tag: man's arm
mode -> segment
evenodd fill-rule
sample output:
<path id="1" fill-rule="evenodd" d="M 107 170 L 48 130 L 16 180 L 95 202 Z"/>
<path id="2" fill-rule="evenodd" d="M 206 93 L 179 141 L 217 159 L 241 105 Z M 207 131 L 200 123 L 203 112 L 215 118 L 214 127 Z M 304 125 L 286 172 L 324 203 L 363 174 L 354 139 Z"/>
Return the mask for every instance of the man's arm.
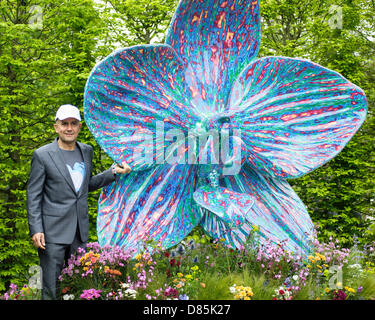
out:
<path id="1" fill-rule="evenodd" d="M 90 172 L 89 191 L 93 191 L 103 187 L 111 183 L 116 180 L 118 174 L 126 174 L 130 173 L 131 169 L 129 165 L 126 164 L 126 162 L 122 162 L 122 167 L 116 164 L 115 166 L 108 169 L 97 175 L 93 176 L 92 177 L 92 172 Z M 93 155 L 93 150 L 91 146 L 90 149 L 90 157 L 92 161 Z"/>
<path id="2" fill-rule="evenodd" d="M 112 170 L 111 168 L 102 172 L 97 175 L 93 176 L 91 174 L 89 185 L 89 191 L 93 191 L 101 188 L 113 182 L 116 178 L 114 174 L 113 175 Z"/>
<path id="3" fill-rule="evenodd" d="M 89 191 L 93 191 L 101 188 L 115 181 L 116 177 L 113 173 L 111 168 L 110 168 L 98 174 L 99 175 L 92 176 L 92 172 L 90 172 L 89 189 Z M 90 147 L 90 158 L 92 162 L 93 156 L 93 149 L 94 148 Z"/>
<path id="4" fill-rule="evenodd" d="M 42 214 L 41 210 L 42 208 L 42 197 L 45 179 L 45 171 L 44 166 L 40 160 L 36 152 L 34 152 L 31 162 L 31 166 L 29 178 L 27 188 L 27 209 L 29 228 L 31 236 L 38 233 L 43 233 Z"/>

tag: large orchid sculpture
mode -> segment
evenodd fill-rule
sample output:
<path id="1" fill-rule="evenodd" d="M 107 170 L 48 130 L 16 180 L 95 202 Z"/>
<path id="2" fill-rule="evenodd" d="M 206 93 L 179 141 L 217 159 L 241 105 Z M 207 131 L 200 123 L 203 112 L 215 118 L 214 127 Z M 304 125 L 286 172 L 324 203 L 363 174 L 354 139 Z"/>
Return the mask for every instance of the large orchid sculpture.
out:
<path id="1" fill-rule="evenodd" d="M 286 180 L 301 177 L 327 162 L 340 152 L 363 123 L 367 109 L 366 98 L 362 90 L 337 73 L 305 60 L 277 57 L 256 58 L 260 44 L 260 11 L 258 1 L 232 0 L 181 0 L 171 23 L 164 44 L 143 45 L 117 50 L 95 66 L 86 84 L 84 110 L 86 123 L 102 149 L 117 163 L 127 162 L 134 170 L 127 176 L 119 177 L 115 183 L 103 189 L 98 204 L 97 228 L 99 243 L 135 248 L 146 238 L 161 241 L 165 248 L 177 245 L 198 223 L 211 237 L 224 239 L 226 244 L 237 248 L 243 246 L 253 228 L 257 228 L 258 241 L 284 242 L 290 250 L 307 254 L 313 225 L 304 205 Z"/>

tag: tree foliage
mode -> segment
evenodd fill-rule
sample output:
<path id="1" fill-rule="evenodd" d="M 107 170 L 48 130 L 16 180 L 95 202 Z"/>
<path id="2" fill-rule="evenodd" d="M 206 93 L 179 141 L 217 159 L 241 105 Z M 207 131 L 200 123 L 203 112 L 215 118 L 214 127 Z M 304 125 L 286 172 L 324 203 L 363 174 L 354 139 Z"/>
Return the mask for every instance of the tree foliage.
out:
<path id="1" fill-rule="evenodd" d="M 103 16 L 109 25 L 107 31 L 109 35 L 111 43 L 116 42 L 118 46 L 124 47 L 142 44 L 146 44 L 158 42 L 164 42 L 165 33 L 178 2 L 177 0 L 106 0 L 105 4 L 102 8 Z"/>
<path id="2" fill-rule="evenodd" d="M 308 59 L 340 73 L 350 81 L 364 89 L 369 102 L 369 112 L 364 125 L 338 156 L 322 167 L 301 178 L 289 181 L 307 206 L 314 222 L 319 223 L 322 240 L 332 237 L 340 240 L 343 244 L 350 245 L 353 239 L 353 235 L 357 235 L 363 242 L 375 239 L 370 227 L 374 213 L 375 189 L 374 184 L 375 160 L 374 77 L 374 2 L 344 0 L 340 1 L 322 0 L 309 1 L 285 0 L 265 0 L 261 2 L 262 14 L 262 44 L 261 55 L 278 55 Z"/>

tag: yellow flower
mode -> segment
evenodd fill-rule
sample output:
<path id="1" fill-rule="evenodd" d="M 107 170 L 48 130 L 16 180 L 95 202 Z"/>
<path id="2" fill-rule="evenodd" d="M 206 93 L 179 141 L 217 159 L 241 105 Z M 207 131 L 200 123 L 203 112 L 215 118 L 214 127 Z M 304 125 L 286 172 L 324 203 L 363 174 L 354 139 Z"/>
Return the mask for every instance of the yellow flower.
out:
<path id="1" fill-rule="evenodd" d="M 185 277 L 188 281 L 193 279 L 193 276 L 189 274 L 190 275 L 186 275 Z"/>
<path id="2" fill-rule="evenodd" d="M 137 258 L 135 259 L 139 261 L 142 257 L 142 255 L 141 254 L 137 254 L 135 258 Z"/>
<path id="3" fill-rule="evenodd" d="M 199 269 L 200 268 L 196 265 L 190 268 L 192 269 L 190 270 L 194 271 L 198 271 Z"/>
<path id="4" fill-rule="evenodd" d="M 355 290 L 352 288 L 349 288 L 346 290 L 352 293 L 355 293 Z"/>
<path id="5" fill-rule="evenodd" d="M 24 294 L 26 293 L 26 294 L 30 292 L 30 289 L 27 285 L 26 287 L 24 287 L 19 291 Z"/>
<path id="6" fill-rule="evenodd" d="M 330 289 L 329 288 L 325 288 L 325 292 L 328 293 L 330 292 Z"/>
<path id="7" fill-rule="evenodd" d="M 183 277 L 183 274 L 181 273 L 177 273 L 178 278 L 179 277 Z"/>
<path id="8" fill-rule="evenodd" d="M 244 300 L 251 300 L 250 297 L 244 297 Z"/>

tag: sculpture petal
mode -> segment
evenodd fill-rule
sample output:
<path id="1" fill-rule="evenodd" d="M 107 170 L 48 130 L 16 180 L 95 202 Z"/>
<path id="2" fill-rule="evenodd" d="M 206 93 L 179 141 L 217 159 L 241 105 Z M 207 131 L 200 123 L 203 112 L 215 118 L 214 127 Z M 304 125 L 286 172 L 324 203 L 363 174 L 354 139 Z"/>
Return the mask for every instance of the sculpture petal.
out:
<path id="1" fill-rule="evenodd" d="M 225 1 L 211 0 L 204 1 L 198 0 L 181 0 L 167 32 L 166 42 L 174 48 L 186 65 L 186 77 L 187 89 L 186 94 L 194 107 L 209 116 L 214 113 L 224 109 L 231 87 L 237 76 L 248 63 L 256 57 L 260 43 L 260 18 L 258 1 L 229 0 Z"/>
<path id="2" fill-rule="evenodd" d="M 189 108 L 183 92 L 183 68 L 174 50 L 169 45 L 144 45 L 118 50 L 111 54 L 94 68 L 86 84 L 84 108 L 86 123 L 101 148 L 114 160 L 119 163 L 126 161 L 135 171 L 146 169 L 156 163 L 162 163 L 164 150 L 168 143 L 163 140 L 153 142 L 159 126 L 161 133 L 164 137 L 164 131 L 171 129 L 186 129 L 192 124 L 197 122 L 198 117 Z"/>
<path id="3" fill-rule="evenodd" d="M 259 228 L 258 239 L 259 243 L 264 243 L 269 240 L 276 244 L 286 240 L 285 247 L 294 252 L 299 252 L 305 256 L 309 251 L 309 238 L 312 234 L 313 230 L 313 224 L 304 205 L 287 181 L 269 176 L 264 176 L 257 171 L 251 168 L 250 164 L 245 164 L 238 175 L 229 176 L 225 176 L 220 180 L 220 185 L 233 191 L 246 194 L 254 199 L 254 204 L 248 212 L 246 216 L 247 223 L 242 224 L 239 228 L 232 228 L 215 214 L 206 210 L 201 209 L 201 213 L 205 213 L 200 223 L 203 229 L 211 236 L 217 239 L 224 238 L 226 243 L 235 248 L 239 248 L 245 245 L 246 240 L 250 233 L 255 228 Z"/>
<path id="4" fill-rule="evenodd" d="M 150 239 L 161 242 L 165 248 L 171 247 L 180 241 L 199 223 L 200 217 L 197 210 L 193 211 L 194 201 L 192 196 L 194 191 L 196 166 L 174 165 L 164 165 L 141 172 L 132 172 L 127 176 L 120 176 L 116 182 L 103 188 L 98 203 L 97 228 L 98 240 L 101 245 L 116 245 L 126 248 L 136 249 L 139 241 Z"/>
<path id="5" fill-rule="evenodd" d="M 247 160 L 262 173 L 280 177 L 285 179 L 299 177 L 326 163 L 340 152 L 360 127 L 366 117 L 367 107 L 366 97 L 362 90 L 337 73 L 310 62 L 302 60 L 280 57 L 267 57 L 255 61 L 246 67 L 236 81 L 232 89 L 229 103 L 225 112 L 230 118 L 232 127 L 242 129 L 241 136 L 247 150 Z"/>
<path id="6" fill-rule="evenodd" d="M 254 204 L 254 198 L 245 193 L 239 193 L 223 187 L 214 187 L 209 185 L 205 185 L 196 190 L 193 195 L 195 201 L 202 207 L 215 214 L 217 218 L 221 219 L 224 223 L 228 224 L 230 228 L 238 228 L 244 223 L 246 223 L 247 216 L 249 212 Z"/>

